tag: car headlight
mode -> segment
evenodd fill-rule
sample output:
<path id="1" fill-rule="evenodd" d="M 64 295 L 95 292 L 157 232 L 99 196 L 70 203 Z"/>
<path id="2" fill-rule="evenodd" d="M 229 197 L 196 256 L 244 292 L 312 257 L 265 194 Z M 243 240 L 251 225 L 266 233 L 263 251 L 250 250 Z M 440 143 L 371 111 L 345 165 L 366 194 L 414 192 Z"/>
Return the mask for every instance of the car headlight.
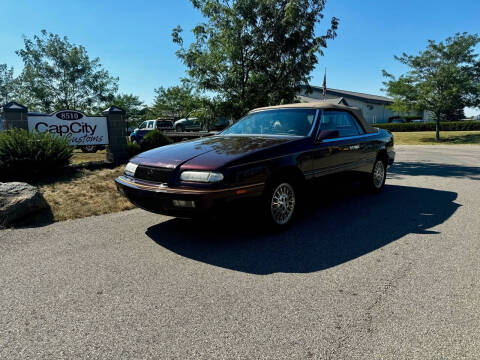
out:
<path id="1" fill-rule="evenodd" d="M 139 164 L 137 164 L 130 162 L 126 165 L 124 173 L 125 172 L 126 175 L 133 177 L 134 177 L 136 169 L 137 169 L 138 165 Z"/>
<path id="2" fill-rule="evenodd" d="M 181 173 L 180 179 L 183 181 L 200 182 L 211 183 L 223 181 L 224 177 L 222 173 L 215 172 L 193 171 L 185 171 Z"/>

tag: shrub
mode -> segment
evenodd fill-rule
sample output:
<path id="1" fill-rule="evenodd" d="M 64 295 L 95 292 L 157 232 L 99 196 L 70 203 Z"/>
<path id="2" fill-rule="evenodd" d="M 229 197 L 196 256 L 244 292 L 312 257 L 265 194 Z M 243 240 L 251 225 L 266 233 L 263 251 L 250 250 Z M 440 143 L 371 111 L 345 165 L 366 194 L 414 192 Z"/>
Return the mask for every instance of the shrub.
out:
<path id="1" fill-rule="evenodd" d="M 171 144 L 172 140 L 166 136 L 161 132 L 157 130 L 152 130 L 144 137 L 140 144 L 141 152 L 145 151 L 166 145 Z"/>
<path id="2" fill-rule="evenodd" d="M 130 158 L 140 153 L 141 152 L 141 148 L 139 144 L 136 143 L 128 142 L 127 145 L 128 154 Z"/>
<path id="3" fill-rule="evenodd" d="M 16 129 L 3 132 L 0 132 L 0 180 L 29 180 L 45 174 L 50 174 L 68 165 L 73 153 L 73 148 L 69 144 L 69 140 L 65 138 L 57 137 L 49 133 L 28 132 L 22 129 Z"/>
<path id="4" fill-rule="evenodd" d="M 373 124 L 372 126 L 388 130 L 392 132 L 405 132 L 428 131 L 436 131 L 436 122 L 419 122 L 417 123 L 395 123 L 377 124 Z M 440 122 L 440 131 L 463 131 L 480 130 L 480 121 L 453 121 L 451 122 Z"/>

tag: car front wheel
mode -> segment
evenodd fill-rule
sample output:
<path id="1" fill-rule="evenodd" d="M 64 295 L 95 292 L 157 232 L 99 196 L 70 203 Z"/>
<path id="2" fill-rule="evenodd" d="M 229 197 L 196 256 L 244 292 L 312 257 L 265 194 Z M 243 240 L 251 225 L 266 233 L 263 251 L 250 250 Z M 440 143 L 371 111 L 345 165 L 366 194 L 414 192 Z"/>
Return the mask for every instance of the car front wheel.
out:
<path id="1" fill-rule="evenodd" d="M 184 131 L 182 127 L 183 126 L 177 125 L 175 129 L 177 133 L 178 132 L 183 132 Z"/>
<path id="2" fill-rule="evenodd" d="M 294 217 L 297 206 L 297 194 L 294 185 L 287 181 L 277 181 L 267 191 L 265 198 L 266 211 L 266 215 L 270 223 L 277 228 L 282 228 L 288 226 Z"/>

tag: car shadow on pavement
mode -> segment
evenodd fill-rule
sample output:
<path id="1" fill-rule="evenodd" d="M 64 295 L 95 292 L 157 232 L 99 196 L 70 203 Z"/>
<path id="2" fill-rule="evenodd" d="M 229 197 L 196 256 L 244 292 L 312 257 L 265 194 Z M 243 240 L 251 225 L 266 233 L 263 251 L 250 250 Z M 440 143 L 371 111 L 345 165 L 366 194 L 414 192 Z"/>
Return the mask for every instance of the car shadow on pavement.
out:
<path id="1" fill-rule="evenodd" d="M 480 167 L 476 167 L 456 165 L 452 165 L 437 163 L 413 162 L 396 162 L 389 170 L 389 177 L 394 178 L 398 175 L 421 176 L 434 176 L 447 177 L 466 178 L 476 180 L 480 180 Z"/>
<path id="2" fill-rule="evenodd" d="M 322 192 L 329 196 L 319 195 L 311 198 L 300 213 L 296 222 L 288 229 L 283 232 L 272 232 L 266 230 L 258 213 L 247 208 L 235 213 L 230 214 L 220 221 L 201 222 L 178 219 L 173 219 L 150 227 L 145 234 L 161 246 L 182 256 L 216 266 L 252 274 L 291 273 L 307 273 L 327 269 L 354 259 L 380 248 L 409 234 L 437 234 L 432 228 L 442 223 L 452 216 L 460 205 L 456 204 L 457 193 L 430 189 L 392 185 L 387 185 L 382 193 L 377 195 L 366 194 L 357 187 L 346 187 L 338 186 Z M 412 241 L 423 240 L 419 237 Z"/>

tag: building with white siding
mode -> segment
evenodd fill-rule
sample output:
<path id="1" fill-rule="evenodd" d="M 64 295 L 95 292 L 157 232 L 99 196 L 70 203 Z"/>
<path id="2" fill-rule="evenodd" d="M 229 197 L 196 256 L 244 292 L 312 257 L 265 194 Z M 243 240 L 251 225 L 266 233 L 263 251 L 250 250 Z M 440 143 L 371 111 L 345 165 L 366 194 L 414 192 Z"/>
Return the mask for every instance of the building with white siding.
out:
<path id="1" fill-rule="evenodd" d="M 393 118 L 400 118 L 399 114 L 388 108 L 394 101 L 390 98 L 381 96 L 342 90 L 327 88 L 326 97 L 327 101 L 359 108 L 362 110 L 364 116 L 368 123 L 387 123 Z M 303 85 L 297 98 L 302 102 L 309 102 L 318 101 L 323 99 L 323 87 L 310 86 L 311 92 L 307 94 L 307 87 Z M 421 112 L 417 114 L 409 114 L 412 116 L 418 116 L 419 120 L 425 118 Z"/>

